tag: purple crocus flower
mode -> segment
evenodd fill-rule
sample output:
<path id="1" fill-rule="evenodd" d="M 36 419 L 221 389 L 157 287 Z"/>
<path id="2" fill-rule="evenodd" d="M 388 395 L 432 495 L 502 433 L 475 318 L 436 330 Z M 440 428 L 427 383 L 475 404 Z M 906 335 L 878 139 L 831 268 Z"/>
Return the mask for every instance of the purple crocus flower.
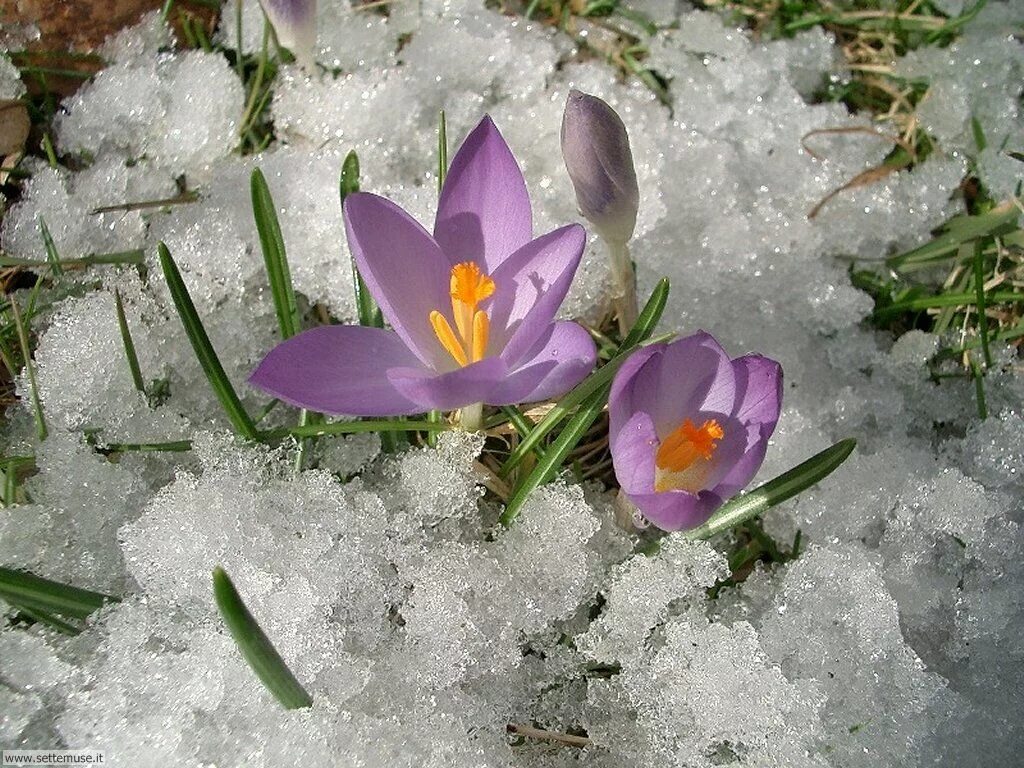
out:
<path id="1" fill-rule="evenodd" d="M 618 370 L 609 396 L 611 449 L 615 472 L 622 490 L 648 521 L 667 532 L 692 528 L 704 523 L 723 502 L 749 484 L 763 461 L 768 441 L 778 421 L 781 405 L 782 369 L 777 362 L 759 355 L 748 355 L 732 360 L 713 337 L 702 331 L 671 343 L 651 345 L 635 352 Z"/>
<path id="2" fill-rule="evenodd" d="M 364 281 L 394 331 L 358 326 L 321 326 L 282 342 L 267 355 L 250 379 L 255 386 L 287 402 L 319 412 L 357 416 L 407 415 L 432 409 L 453 410 L 481 403 L 498 405 L 545 400 L 563 394 L 588 375 L 596 359 L 595 345 L 586 330 L 576 323 L 554 320 L 579 264 L 585 244 L 584 229 L 570 224 L 533 240 L 531 208 L 523 176 L 511 152 L 490 118 L 486 116 L 466 139 L 453 160 L 440 196 L 433 236 L 397 205 L 374 194 L 356 193 L 345 198 L 344 215 L 349 245 Z"/>

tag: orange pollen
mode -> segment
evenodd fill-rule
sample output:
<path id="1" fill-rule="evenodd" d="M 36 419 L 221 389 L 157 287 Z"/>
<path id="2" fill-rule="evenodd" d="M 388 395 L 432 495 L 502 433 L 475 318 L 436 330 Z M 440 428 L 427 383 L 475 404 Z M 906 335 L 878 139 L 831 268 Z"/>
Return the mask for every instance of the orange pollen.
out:
<path id="1" fill-rule="evenodd" d="M 457 301 L 474 308 L 480 302 L 488 298 L 494 293 L 495 283 L 490 277 L 483 274 L 480 268 L 475 262 L 467 261 L 456 265 L 452 268 L 450 282 L 450 294 L 453 300 L 453 305 Z"/>
<path id="2" fill-rule="evenodd" d="M 490 277 L 484 274 L 475 262 L 468 261 L 456 265 L 451 269 L 450 284 L 451 307 L 456 329 L 453 329 L 447 318 L 438 310 L 431 311 L 429 319 L 436 337 L 442 346 L 461 367 L 483 359 L 486 355 L 489 336 L 489 316 L 477 306 L 493 294 L 497 286 Z"/>
<path id="3" fill-rule="evenodd" d="M 717 446 L 717 441 L 723 439 L 724 431 L 715 419 L 706 420 L 698 429 L 690 419 L 686 420 L 664 440 L 659 447 L 656 456 L 656 465 L 661 470 L 676 473 L 685 471 L 700 459 L 707 461 L 711 459 Z"/>

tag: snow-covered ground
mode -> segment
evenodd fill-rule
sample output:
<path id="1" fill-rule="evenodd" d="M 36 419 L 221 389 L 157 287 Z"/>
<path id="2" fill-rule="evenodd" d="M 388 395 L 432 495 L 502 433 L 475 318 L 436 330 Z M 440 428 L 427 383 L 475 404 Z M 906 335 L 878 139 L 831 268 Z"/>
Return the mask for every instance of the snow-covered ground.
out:
<path id="1" fill-rule="evenodd" d="M 35 454 L 39 471 L 26 485 L 31 503 L 0 510 L 0 564 L 126 597 L 75 639 L 23 628 L 0 631 L 0 745 L 104 749 L 114 766 L 849 766 L 1012 766 L 1024 747 L 1024 429 L 1020 364 L 1004 349 L 986 380 L 990 418 L 978 420 L 971 381 L 931 382 L 925 365 L 938 340 L 915 330 L 895 342 L 862 324 L 873 302 L 849 284 L 848 258 L 877 259 L 920 242 L 958 207 L 951 198 L 966 169 L 972 115 L 985 127 L 990 146 L 1021 143 L 1020 91 L 1024 76 L 1021 4 L 990 2 L 952 47 L 911 54 L 898 66 L 907 76 L 931 78 L 935 91 L 921 114 L 939 149 L 917 168 L 837 196 L 811 221 L 806 214 L 820 199 L 884 157 L 892 145 L 857 133 L 815 139 L 816 160 L 800 147 L 809 130 L 870 123 L 839 105 L 807 103 L 823 77 L 840 77 L 834 43 L 816 29 L 788 41 L 756 43 L 712 14 L 653 0 L 633 5 L 680 27 L 657 37 L 649 62 L 671 80 L 672 114 L 638 82 L 623 84 L 603 61 L 577 62 L 568 36 L 484 9 L 476 0 L 392 4 L 390 18 L 322 1 L 319 61 L 345 74 L 308 76 L 291 66 L 279 73 L 271 105 L 277 141 L 260 156 L 233 155 L 246 93 L 222 55 L 173 51 L 155 15 L 106 45 L 112 64 L 66 103 L 57 127 L 58 150 L 89 159 L 76 173 L 35 164 L 23 198 L 4 217 L 1 246 L 7 255 L 44 260 L 37 220 L 43 215 L 62 257 L 145 248 L 148 270 L 106 267 L 65 274 L 39 296 L 54 306 L 34 321 L 38 385 L 51 436 L 35 441 L 26 380 L 5 432 L 5 455 Z M 236 442 L 175 316 L 154 252 L 162 239 L 176 259 L 227 370 L 254 413 L 267 401 L 243 381 L 276 338 L 276 324 L 249 200 L 249 173 L 260 166 L 275 196 L 297 291 L 346 321 L 354 316 L 350 266 L 336 193 L 341 160 L 353 148 L 361 157 L 363 188 L 389 196 L 426 223 L 436 202 L 436 121 L 444 107 L 453 147 L 486 111 L 493 117 L 524 168 L 539 233 L 579 218 L 557 144 L 561 111 L 570 86 L 599 95 L 618 109 L 630 131 L 642 196 L 634 252 L 643 296 L 663 274 L 673 282 L 662 330 L 710 330 L 733 355 L 758 350 L 783 362 L 785 407 L 760 477 L 770 478 L 844 436 L 859 439 L 856 454 L 825 483 L 769 514 L 765 527 L 783 541 L 802 530 L 805 554 L 710 600 L 706 588 L 729 572 L 715 547 L 671 537 L 656 556 L 635 555 L 601 487 L 556 483 L 536 492 L 511 530 L 490 535 L 499 509 L 485 501 L 473 461 L 482 443 L 474 436 L 447 433 L 438 447 L 381 457 L 376 436 L 324 439 L 318 468 L 295 476 L 287 453 Z M 256 680 L 221 624 L 212 599 L 209 571 L 222 564 L 315 703 L 309 710 L 284 711 Z M 133 388 L 115 318 L 113 290 L 122 294 L 146 382 L 164 379 L 170 395 L 155 408 Z M 564 313 L 592 317 L 603 303 L 606 257 L 594 241 Z M 101 429 L 100 441 L 194 440 L 192 453 L 127 453 L 110 462 L 82 442 L 86 429 Z M 98 206 L 173 196 L 181 173 L 201 200 L 164 211 L 88 213 Z M 540 741 L 509 741 L 509 722 L 589 734 L 584 750 Z M 1006 193 L 1020 174 L 1006 157 L 989 152 L 978 167 L 990 189 Z M 263 32 L 257 6 L 246 4 L 243 43 L 255 48 Z M 17 91 L 9 68 L 0 68 L 3 90 Z M 282 406 L 267 423 L 295 420 Z M 235 45 L 231 10 L 223 43 Z"/>

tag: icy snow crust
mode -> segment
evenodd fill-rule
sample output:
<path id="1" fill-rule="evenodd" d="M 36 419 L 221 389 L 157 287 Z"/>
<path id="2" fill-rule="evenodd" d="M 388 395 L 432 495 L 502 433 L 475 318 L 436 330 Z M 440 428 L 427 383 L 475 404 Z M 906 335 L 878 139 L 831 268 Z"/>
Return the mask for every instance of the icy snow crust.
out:
<path id="1" fill-rule="evenodd" d="M 390 20 L 323 2 L 319 60 L 343 72 L 311 78 L 286 67 L 273 94 L 276 145 L 255 159 L 231 155 L 245 96 L 232 68 L 216 54 L 171 52 L 155 17 L 107 45 L 114 63 L 68 103 L 57 133 L 61 149 L 92 161 L 79 174 L 36 168 L 24 198 L 4 219 L 2 248 L 13 256 L 43 259 L 36 220 L 43 215 L 63 256 L 143 247 L 149 276 L 111 268 L 68 274 L 48 296 L 36 361 L 50 439 L 34 446 L 28 407 L 16 412 L 5 437 L 10 453 L 35 452 L 39 471 L 26 488 L 32 503 L 0 511 L 0 563 L 127 597 L 76 639 L 17 629 L 0 633 L 0 742 L 3 746 L 99 748 L 114 766 L 775 766 L 1011 766 L 1020 756 L 1024 715 L 1023 383 L 1006 352 L 986 384 L 991 418 L 979 423 L 967 382 L 930 383 L 924 366 L 937 340 L 917 332 L 892 343 L 859 325 L 872 303 L 848 284 L 845 255 L 873 259 L 920 241 L 955 208 L 949 199 L 965 169 L 970 116 L 1006 136 L 988 135 L 989 145 L 1019 147 L 1022 56 L 1009 31 L 1023 20 L 1020 5 L 991 2 L 950 49 L 907 57 L 906 72 L 942 80 L 931 109 L 941 150 L 917 169 L 839 196 L 812 222 L 805 215 L 820 198 L 883 157 L 889 145 L 855 134 L 816 142 L 819 162 L 800 149 L 808 130 L 869 122 L 805 99 L 834 68 L 834 44 L 818 31 L 762 46 L 708 13 L 686 11 L 654 47 L 652 65 L 672 80 L 673 116 L 638 84 L 621 85 L 601 63 L 573 63 L 568 39 L 465 2 L 395 3 Z M 786 372 L 785 408 L 762 474 L 766 479 L 845 435 L 861 441 L 851 460 L 820 487 L 771 513 L 767 528 L 782 539 L 801 529 L 809 549 L 798 559 L 709 600 L 706 588 L 728 573 L 720 552 L 671 536 L 655 556 L 635 555 L 600 489 L 553 484 L 536 493 L 511 531 L 488 536 L 499 510 L 484 502 L 473 462 L 481 443 L 470 435 L 446 434 L 439 447 L 381 458 L 376 436 L 323 441 L 318 468 L 293 477 L 289 455 L 234 442 L 175 317 L 155 260 L 156 240 L 168 242 L 229 373 L 254 411 L 263 401 L 243 385 L 246 373 L 275 340 L 275 325 L 249 205 L 247 174 L 261 166 L 276 197 L 297 291 L 344 320 L 353 316 L 350 270 L 336 198 L 341 157 L 358 149 L 365 188 L 390 196 L 428 222 L 436 200 L 434 121 L 444 106 L 453 143 L 489 111 L 518 156 L 534 199 L 538 232 L 577 218 L 556 142 L 562 106 L 570 86 L 598 94 L 616 106 L 631 132 L 643 200 L 634 251 L 643 291 L 668 274 L 674 287 L 664 329 L 709 329 L 734 355 L 756 350 L 780 359 Z M 221 563 L 316 703 L 310 710 L 284 712 L 245 666 L 212 606 L 210 570 Z M 146 381 L 164 380 L 166 402 L 150 404 L 132 387 L 114 317 L 113 289 L 121 290 Z M 101 429 L 100 441 L 195 440 L 191 454 L 126 454 L 112 463 L 82 444 L 86 428 Z M 566 313 L 593 316 L 604 302 L 604 256 L 593 243 Z M 97 205 L 167 197 L 183 172 L 202 200 L 161 212 L 88 215 Z M 508 722 L 590 734 L 583 751 L 534 740 L 510 746 Z M 1004 190 L 1007 164 L 984 159 L 978 169 Z M 245 44 L 259 43 L 258 10 L 245 6 Z M 651 0 L 651 14 L 671 22 L 675 6 Z"/>

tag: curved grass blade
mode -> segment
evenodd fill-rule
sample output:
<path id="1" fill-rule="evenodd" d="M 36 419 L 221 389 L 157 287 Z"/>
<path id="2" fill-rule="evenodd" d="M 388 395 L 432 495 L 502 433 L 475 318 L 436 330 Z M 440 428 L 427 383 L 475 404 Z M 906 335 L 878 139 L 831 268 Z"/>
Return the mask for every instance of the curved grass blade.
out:
<path id="1" fill-rule="evenodd" d="M 666 305 L 671 285 L 666 277 L 658 283 L 638 317 L 637 321 L 620 345 L 617 355 L 561 399 L 541 421 L 537 423 L 512 452 L 501 468 L 500 475 L 507 476 L 544 437 L 576 408 L 594 393 L 610 385 L 614 374 L 629 355 L 639 344 L 648 339 L 659 321 Z"/>
<path id="2" fill-rule="evenodd" d="M 763 513 L 772 507 L 795 496 L 828 476 L 846 460 L 856 446 L 856 439 L 849 438 L 838 442 L 795 467 L 749 492 L 728 501 L 703 525 L 682 533 L 687 539 L 708 539 Z"/>
<path id="3" fill-rule="evenodd" d="M 259 436 L 253 421 L 246 411 L 225 372 L 202 324 L 182 277 L 165 244 L 160 241 L 158 248 L 160 263 L 174 303 L 187 335 L 202 368 L 236 432 L 246 438 L 255 441 Z"/>
<path id="4" fill-rule="evenodd" d="M 145 395 L 145 386 L 135 346 L 130 331 L 119 291 L 115 290 L 114 295 L 117 320 L 127 360 L 134 386 L 140 392 Z"/>
<path id="5" fill-rule="evenodd" d="M 282 338 L 289 339 L 300 331 L 300 319 L 282 234 L 270 190 L 260 169 L 256 168 L 252 171 L 250 185 L 254 217 L 259 237 Z"/>
<path id="6" fill-rule="evenodd" d="M 589 429 L 604 408 L 609 384 L 591 395 L 576 412 L 530 473 L 516 489 L 499 520 L 504 527 L 508 527 L 519 513 L 530 493 L 553 476 L 567 456 Z"/>
<path id="7" fill-rule="evenodd" d="M 217 606 L 226 625 L 242 655 L 264 685 L 286 709 L 294 709 L 312 706 L 312 698 L 295 677 L 245 605 L 227 573 L 219 566 L 213 570 L 213 590 Z"/>
<path id="8" fill-rule="evenodd" d="M 36 427 L 37 436 L 40 441 L 45 440 L 48 435 L 48 431 L 38 391 L 35 374 L 35 368 L 31 355 L 27 329 L 18 304 L 12 296 L 10 306 L 13 314 L 25 369 L 29 380 L 31 400 Z"/>
<path id="9" fill-rule="evenodd" d="M 47 260 L 55 276 L 63 275 L 60 257 L 49 229 L 41 215 L 38 220 L 40 232 L 47 256 Z"/>
<path id="10" fill-rule="evenodd" d="M 106 604 L 120 601 L 116 597 L 75 587 L 40 577 L 26 571 L 0 567 L 0 597 L 15 606 L 23 606 L 31 611 L 50 613 L 81 619 L 85 618 Z"/>

